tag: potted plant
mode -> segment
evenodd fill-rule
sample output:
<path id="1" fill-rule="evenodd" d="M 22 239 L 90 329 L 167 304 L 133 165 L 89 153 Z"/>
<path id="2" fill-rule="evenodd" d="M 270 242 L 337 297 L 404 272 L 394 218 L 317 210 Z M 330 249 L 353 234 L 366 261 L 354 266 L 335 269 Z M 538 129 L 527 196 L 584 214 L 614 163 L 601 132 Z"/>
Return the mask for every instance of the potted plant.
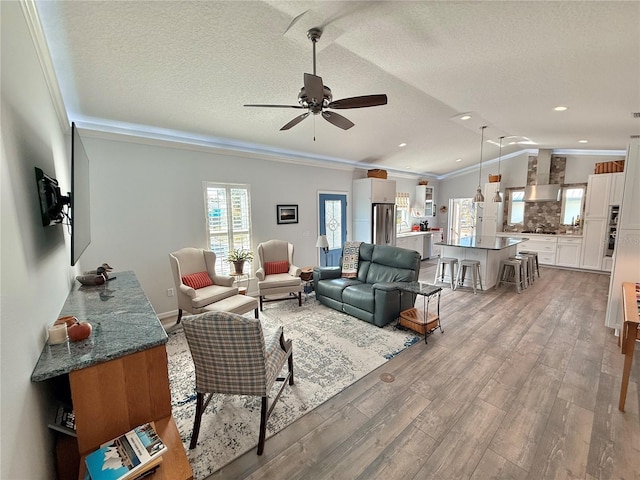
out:
<path id="1" fill-rule="evenodd" d="M 238 248 L 230 251 L 227 259 L 229 262 L 234 264 L 235 273 L 242 274 L 245 262 L 253 260 L 253 253 L 249 250 Z"/>

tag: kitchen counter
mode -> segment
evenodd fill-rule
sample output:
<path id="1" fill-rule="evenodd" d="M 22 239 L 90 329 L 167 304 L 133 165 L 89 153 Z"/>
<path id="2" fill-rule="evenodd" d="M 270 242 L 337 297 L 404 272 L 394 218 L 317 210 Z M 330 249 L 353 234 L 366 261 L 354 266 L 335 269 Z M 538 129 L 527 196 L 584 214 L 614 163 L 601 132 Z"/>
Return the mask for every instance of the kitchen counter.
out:
<path id="1" fill-rule="evenodd" d="M 480 262 L 480 274 L 482 286 L 482 290 L 486 291 L 495 287 L 497 279 L 500 262 L 516 254 L 517 245 L 528 240 L 526 237 L 505 237 L 497 235 L 495 236 L 465 237 L 455 241 L 448 241 L 438 242 L 442 250 L 442 257 L 448 257 L 457 258 L 459 263 L 463 260 L 476 260 Z M 467 273 L 464 286 L 471 287 L 472 275 Z M 446 276 L 444 282 L 448 282 Z"/>
<path id="2" fill-rule="evenodd" d="M 436 244 L 446 247 L 457 247 L 490 250 L 498 250 L 507 249 L 528 240 L 528 238 L 509 237 L 497 236 L 482 236 L 480 237 L 473 236 L 469 237 L 464 237 L 457 240 L 439 242 Z"/>
<path id="3" fill-rule="evenodd" d="M 582 238 L 582 233 L 572 233 L 574 234 L 566 233 L 560 233 L 556 234 L 548 233 L 535 233 L 513 232 L 498 232 L 495 236 L 506 237 L 520 237 L 524 236 L 529 237 L 555 237 Z"/>
<path id="4" fill-rule="evenodd" d="M 397 233 L 396 236 L 398 238 L 410 237 L 420 235 L 430 235 L 433 233 L 430 231 L 405 231 L 403 232 Z"/>

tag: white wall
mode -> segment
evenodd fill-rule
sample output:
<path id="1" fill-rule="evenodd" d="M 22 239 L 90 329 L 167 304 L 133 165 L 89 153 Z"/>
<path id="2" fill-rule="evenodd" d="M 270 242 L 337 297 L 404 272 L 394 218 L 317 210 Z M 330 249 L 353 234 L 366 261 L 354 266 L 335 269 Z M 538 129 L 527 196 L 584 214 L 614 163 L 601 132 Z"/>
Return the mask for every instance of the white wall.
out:
<path id="1" fill-rule="evenodd" d="M 594 173 L 596 163 L 625 159 L 624 156 L 572 155 L 564 155 L 566 159 L 565 183 L 586 183 L 589 175 Z M 448 204 L 450 198 L 472 198 L 476 192 L 478 181 L 478 169 L 467 173 L 450 177 L 440 181 L 438 196 L 441 203 Z M 524 152 L 511 158 L 501 160 L 500 170 L 502 175 L 501 184 L 501 189 L 512 187 L 526 187 L 528 163 L 528 157 L 536 153 Z M 487 182 L 489 173 L 498 173 L 497 164 L 494 162 L 488 165 L 483 163 L 481 178 L 482 185 Z M 440 226 L 445 226 L 443 221 Z"/>
<path id="2" fill-rule="evenodd" d="M 0 2 L 2 56 L 1 61 L 1 213 L 1 253 L 0 402 L 1 406 L 0 463 L 0 479 L 53 479 L 52 434 L 47 427 L 50 403 L 47 383 L 31 384 L 30 377 L 46 339 L 46 325 L 55 320 L 68 294 L 74 273 L 70 266 L 69 239 L 62 226 L 44 228 L 41 224 L 34 170 L 36 165 L 50 175 L 58 178 L 64 187 L 69 185 L 68 141 L 55 114 L 19 2 Z"/>
<path id="3" fill-rule="evenodd" d="M 203 187 L 203 181 L 250 184 L 254 251 L 258 243 L 274 238 L 286 240 L 295 245 L 295 263 L 301 267 L 317 264 L 318 251 L 315 245 L 318 233 L 317 191 L 351 191 L 352 169 L 340 169 L 271 161 L 232 153 L 220 153 L 210 150 L 185 146 L 132 143 L 126 137 L 100 138 L 87 131 L 80 131 L 90 161 L 91 183 L 91 243 L 80 259 L 81 270 L 90 270 L 106 261 L 116 270 L 134 270 L 156 313 L 162 315 L 177 310 L 176 298 L 167 296 L 167 289 L 174 287 L 167 253 L 186 246 L 208 248 Z M 276 219 L 276 204 L 298 204 L 299 224 L 278 225 Z"/>

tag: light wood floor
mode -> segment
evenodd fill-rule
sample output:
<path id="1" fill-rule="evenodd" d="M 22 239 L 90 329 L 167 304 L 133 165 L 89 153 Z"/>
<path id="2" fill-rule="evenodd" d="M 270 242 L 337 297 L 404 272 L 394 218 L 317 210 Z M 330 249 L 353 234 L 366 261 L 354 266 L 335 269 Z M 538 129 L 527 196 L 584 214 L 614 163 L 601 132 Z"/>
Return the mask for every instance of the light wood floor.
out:
<path id="1" fill-rule="evenodd" d="M 640 479 L 640 426 L 639 413 L 640 355 L 637 347 L 625 414 L 617 410 L 623 359 L 612 331 L 603 327 L 609 279 L 608 275 L 542 268 L 541 279 L 518 296 L 511 286 L 475 295 L 468 291 L 444 289 L 441 305 L 442 322 L 446 332 L 430 335 L 427 346 L 421 341 L 266 441 L 265 454 L 259 458 L 253 449 L 208 478 L 212 479 L 392 479 L 597 479 Z M 434 266 L 428 266 L 421 271 L 421 279 L 433 281 Z M 396 380 L 387 384 L 380 379 L 381 373 L 392 373 Z"/>

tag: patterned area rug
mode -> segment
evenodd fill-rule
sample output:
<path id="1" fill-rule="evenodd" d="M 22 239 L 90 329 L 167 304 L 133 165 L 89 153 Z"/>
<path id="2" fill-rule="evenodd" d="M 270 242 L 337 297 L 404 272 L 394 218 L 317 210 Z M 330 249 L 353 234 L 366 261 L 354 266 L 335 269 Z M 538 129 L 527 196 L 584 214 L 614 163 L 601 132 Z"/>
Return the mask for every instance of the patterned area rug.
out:
<path id="1" fill-rule="evenodd" d="M 361 378 L 422 338 L 408 331 L 397 330 L 391 325 L 381 328 L 329 308 L 317 302 L 311 294 L 300 308 L 295 301 L 270 303 L 265 306 L 261 319 L 265 328 L 280 324 L 284 326 L 285 339 L 293 339 L 294 376 L 296 385 L 286 387 L 274 409 L 268 423 L 267 436 L 271 436 Z M 167 345 L 173 413 L 196 480 L 201 480 L 257 445 L 260 417 L 260 397 L 218 395 L 212 399 L 203 416 L 197 448 L 188 450 L 195 410 L 195 398 L 193 364 L 183 332 L 179 329 L 170 334 Z"/>

